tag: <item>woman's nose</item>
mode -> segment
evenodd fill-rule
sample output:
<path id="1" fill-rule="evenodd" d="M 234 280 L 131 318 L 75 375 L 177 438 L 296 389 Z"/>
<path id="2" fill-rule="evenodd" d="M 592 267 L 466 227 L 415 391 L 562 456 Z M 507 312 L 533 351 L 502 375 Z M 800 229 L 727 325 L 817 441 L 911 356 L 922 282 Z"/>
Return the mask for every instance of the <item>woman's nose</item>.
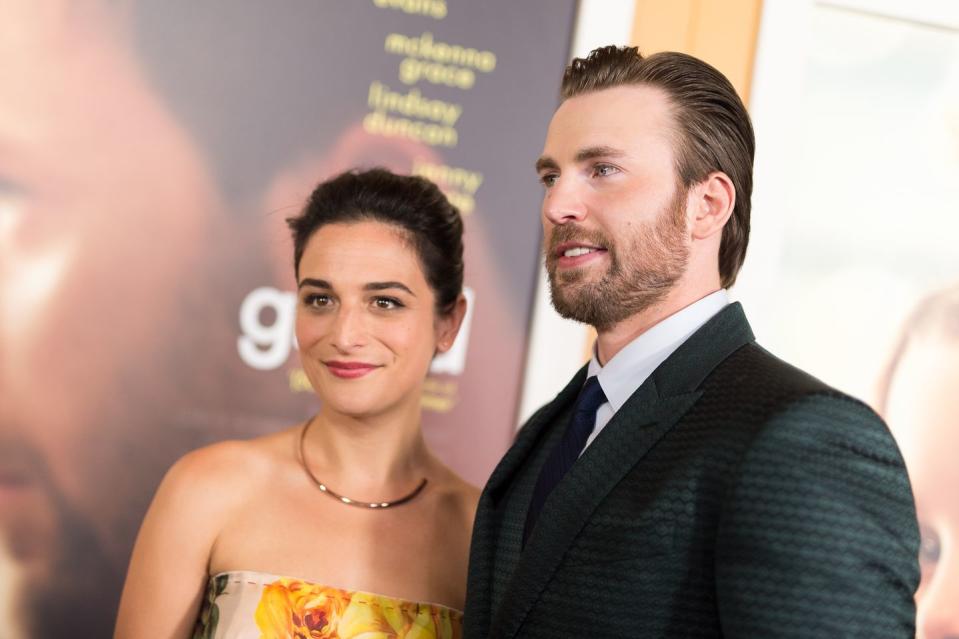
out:
<path id="1" fill-rule="evenodd" d="M 364 344 L 366 329 L 362 312 L 358 309 L 342 305 L 337 312 L 331 332 L 332 345 L 340 351 L 348 351 Z"/>

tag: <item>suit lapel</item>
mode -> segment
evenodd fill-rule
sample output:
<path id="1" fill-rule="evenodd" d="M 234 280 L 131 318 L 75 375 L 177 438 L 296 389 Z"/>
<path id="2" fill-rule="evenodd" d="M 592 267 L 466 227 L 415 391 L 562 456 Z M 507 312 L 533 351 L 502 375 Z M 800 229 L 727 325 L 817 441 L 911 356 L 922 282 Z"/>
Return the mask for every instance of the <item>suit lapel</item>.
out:
<path id="1" fill-rule="evenodd" d="M 583 366 L 554 400 L 535 413 L 519 432 L 516 440 L 495 468 L 480 497 L 471 542 L 466 613 L 464 617 L 467 637 L 486 637 L 491 616 L 494 562 L 497 549 L 496 543 L 497 527 L 501 522 L 501 513 L 496 512 L 497 506 L 519 471 L 523 470 L 531 453 L 544 436 L 548 434 L 549 428 L 575 399 L 585 380 L 587 367 Z"/>
<path id="2" fill-rule="evenodd" d="M 668 398 L 660 398 L 653 380 L 649 380 L 619 411 L 549 496 L 527 543 L 508 589 L 504 594 L 501 607 L 493 621 L 491 636 L 512 638 L 552 577 L 570 546 L 605 497 L 679 419 L 699 397 L 699 392 L 694 392 Z"/>
<path id="3" fill-rule="evenodd" d="M 515 473 L 522 467 L 534 446 L 539 442 L 544 430 L 555 421 L 556 416 L 563 412 L 576 398 L 586 379 L 587 366 L 583 366 L 554 400 L 535 413 L 520 431 L 515 441 L 494 470 L 487 483 L 484 493 L 489 493 L 495 500 L 500 496 L 503 488 L 508 485 Z"/>
<path id="4" fill-rule="evenodd" d="M 694 334 L 648 378 L 616 414 L 555 489 L 545 503 L 498 610 L 494 613 L 490 636 L 513 637 L 553 576 L 570 546 L 598 506 L 621 480 L 682 417 L 702 394 L 698 389 L 703 380 L 719 363 L 744 344 L 754 339 L 739 303 L 729 305 Z M 585 371 L 581 371 L 560 397 L 566 395 L 565 402 L 556 401 L 545 410 L 529 440 L 522 443 L 521 454 L 511 459 L 496 483 L 491 478 L 490 487 L 497 492 L 505 487 L 538 441 L 547 423 L 574 398 L 583 381 Z"/>

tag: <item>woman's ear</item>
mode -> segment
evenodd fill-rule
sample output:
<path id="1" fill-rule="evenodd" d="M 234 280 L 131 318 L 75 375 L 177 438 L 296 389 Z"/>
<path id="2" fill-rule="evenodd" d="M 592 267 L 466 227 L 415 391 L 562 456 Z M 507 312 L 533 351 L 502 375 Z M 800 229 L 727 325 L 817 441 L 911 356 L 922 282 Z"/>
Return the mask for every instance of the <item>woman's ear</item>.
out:
<path id="1" fill-rule="evenodd" d="M 452 347 L 461 326 L 467 310 L 467 301 L 464 295 L 461 293 L 455 302 L 452 310 L 447 314 L 439 316 L 436 321 L 436 350 L 437 354 L 446 352 Z"/>

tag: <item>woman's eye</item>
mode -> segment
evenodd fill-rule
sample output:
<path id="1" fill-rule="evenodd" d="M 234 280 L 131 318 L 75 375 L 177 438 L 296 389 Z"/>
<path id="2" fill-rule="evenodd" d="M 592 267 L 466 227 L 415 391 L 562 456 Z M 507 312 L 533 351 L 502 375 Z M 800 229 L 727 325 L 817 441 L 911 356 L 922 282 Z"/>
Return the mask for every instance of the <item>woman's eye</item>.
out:
<path id="1" fill-rule="evenodd" d="M 919 554 L 920 562 L 930 564 L 937 563 L 940 557 L 941 548 L 939 536 L 930 526 L 922 525 L 920 528 L 920 545 Z"/>
<path id="2" fill-rule="evenodd" d="M 306 306 L 316 308 L 322 308 L 330 305 L 331 301 L 329 295 L 315 294 L 310 294 L 305 296 L 303 301 Z"/>
<path id="3" fill-rule="evenodd" d="M 373 303 L 376 308 L 382 310 L 391 310 L 399 308 L 403 306 L 399 301 L 393 298 L 383 297 L 379 297 L 374 299 Z"/>

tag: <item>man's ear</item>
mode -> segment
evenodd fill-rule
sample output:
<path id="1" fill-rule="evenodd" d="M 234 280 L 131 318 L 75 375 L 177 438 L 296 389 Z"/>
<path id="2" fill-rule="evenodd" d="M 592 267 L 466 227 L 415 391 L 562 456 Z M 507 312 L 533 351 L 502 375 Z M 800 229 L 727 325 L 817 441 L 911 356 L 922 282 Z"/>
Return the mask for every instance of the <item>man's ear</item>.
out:
<path id="1" fill-rule="evenodd" d="M 717 171 L 710 174 L 703 180 L 692 187 L 687 202 L 690 212 L 690 233 L 693 240 L 703 240 L 721 232 L 726 223 L 734 210 L 736 194 L 734 185 L 729 177 L 725 173 Z"/>
<path id="2" fill-rule="evenodd" d="M 466 313 L 467 307 L 467 301 L 462 292 L 458 297 L 453 308 L 448 314 L 437 317 L 436 322 L 436 354 L 445 353 L 451 348 L 459 331 Z"/>

